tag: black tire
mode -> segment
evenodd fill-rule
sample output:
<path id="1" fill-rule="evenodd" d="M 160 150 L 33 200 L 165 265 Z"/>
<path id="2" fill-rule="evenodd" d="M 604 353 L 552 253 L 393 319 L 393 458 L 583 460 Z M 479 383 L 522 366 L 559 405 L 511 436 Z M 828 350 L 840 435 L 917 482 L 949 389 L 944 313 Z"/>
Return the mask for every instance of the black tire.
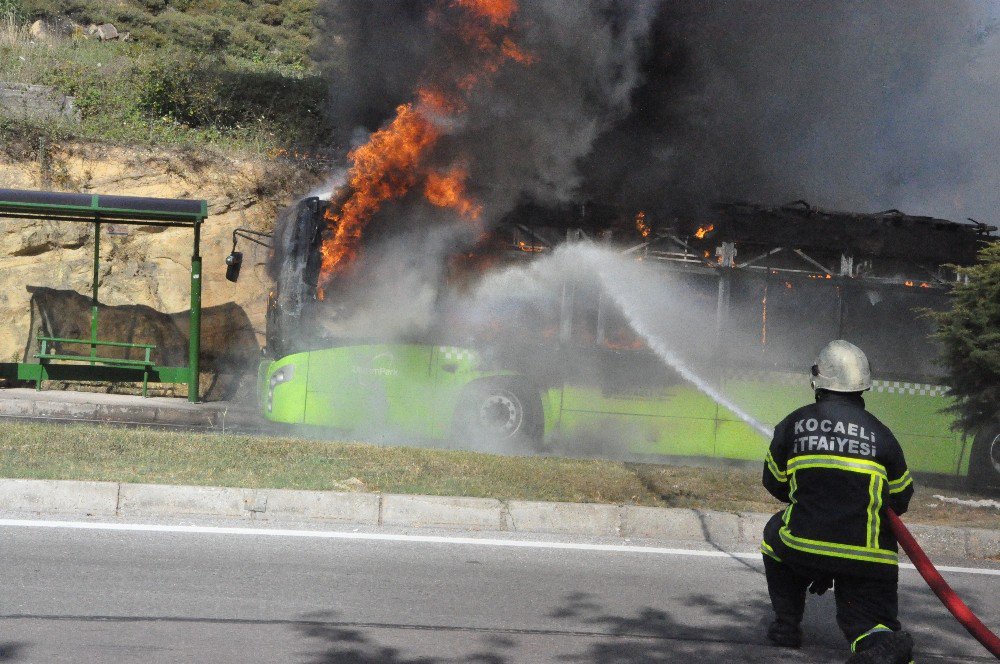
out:
<path id="1" fill-rule="evenodd" d="M 520 381 L 491 379 L 474 383 L 468 387 L 459 402 L 455 415 L 454 442 L 459 447 L 484 451 L 511 452 L 541 451 L 544 427 L 541 401 L 537 391 Z"/>
<path id="2" fill-rule="evenodd" d="M 987 427 L 978 434 L 974 441 L 970 459 L 968 480 L 971 488 L 979 490 L 1000 490 L 1000 423 Z"/>

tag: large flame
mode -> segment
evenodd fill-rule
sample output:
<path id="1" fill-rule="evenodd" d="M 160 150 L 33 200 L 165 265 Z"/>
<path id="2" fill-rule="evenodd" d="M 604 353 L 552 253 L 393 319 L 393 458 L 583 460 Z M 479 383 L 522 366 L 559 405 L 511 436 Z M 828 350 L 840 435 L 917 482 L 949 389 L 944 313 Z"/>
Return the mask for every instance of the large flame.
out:
<path id="1" fill-rule="evenodd" d="M 534 56 L 524 51 L 505 33 L 518 9 L 517 0 L 441 0 L 428 17 L 433 24 L 447 24 L 442 17 L 444 12 L 460 11 L 452 32 L 477 55 L 469 59 L 467 67 L 457 71 L 448 63 L 415 93 L 417 102 L 398 106 L 394 120 L 374 133 L 366 144 L 351 151 L 348 156 L 351 162 L 346 193 L 331 199 L 344 201 L 328 209 L 325 218 L 332 233 L 323 242 L 318 297 L 324 298 L 323 286 L 358 259 L 364 228 L 385 202 L 398 199 L 420 185 L 425 199 L 432 205 L 453 210 L 466 219 L 478 220 L 483 211 L 482 205 L 467 193 L 468 166 L 465 158 L 459 157 L 449 166 L 442 168 L 428 164 L 434 148 L 445 131 L 450 118 L 465 111 L 468 93 L 476 87 L 488 83 L 505 62 L 511 61 L 525 65 L 534 62 Z"/>
<path id="2" fill-rule="evenodd" d="M 368 220 L 386 201 L 405 194 L 416 182 L 418 175 L 417 166 L 430 146 L 437 140 L 439 133 L 433 124 L 410 104 L 398 106 L 396 116 L 390 125 L 374 133 L 368 143 L 350 152 L 349 159 L 353 162 L 349 182 L 352 194 L 335 213 L 330 207 L 326 213 L 326 220 L 335 229 L 332 239 L 323 243 L 321 274 L 327 276 L 337 272 L 356 258 L 363 229 Z"/>
<path id="3" fill-rule="evenodd" d="M 443 173 L 434 171 L 427 174 L 424 191 L 424 196 L 431 204 L 440 207 L 453 209 L 464 217 L 477 220 L 482 212 L 482 206 L 469 199 L 466 195 L 465 190 L 468 171 L 460 166 L 456 166 Z"/>

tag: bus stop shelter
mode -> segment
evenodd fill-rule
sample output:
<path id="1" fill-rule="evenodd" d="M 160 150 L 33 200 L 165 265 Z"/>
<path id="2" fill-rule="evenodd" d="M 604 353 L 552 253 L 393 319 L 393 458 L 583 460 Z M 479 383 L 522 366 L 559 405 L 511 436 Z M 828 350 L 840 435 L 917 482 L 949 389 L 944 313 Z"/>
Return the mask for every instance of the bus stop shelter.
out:
<path id="1" fill-rule="evenodd" d="M 199 383 L 201 332 L 201 272 L 200 239 L 201 225 L 207 217 L 207 203 L 203 200 L 168 199 L 0 189 L 0 218 L 93 224 L 93 273 L 89 338 L 81 339 L 39 337 L 37 353 L 31 355 L 37 362 L 0 363 L 0 378 L 35 382 L 39 388 L 43 380 L 114 382 L 142 382 L 145 397 L 147 383 L 185 383 L 188 387 L 188 401 L 197 402 L 199 397 Z M 155 345 L 98 338 L 98 308 L 101 229 L 104 224 L 190 228 L 193 236 L 190 278 L 190 325 L 188 345 L 188 366 L 161 366 L 155 362 Z"/>

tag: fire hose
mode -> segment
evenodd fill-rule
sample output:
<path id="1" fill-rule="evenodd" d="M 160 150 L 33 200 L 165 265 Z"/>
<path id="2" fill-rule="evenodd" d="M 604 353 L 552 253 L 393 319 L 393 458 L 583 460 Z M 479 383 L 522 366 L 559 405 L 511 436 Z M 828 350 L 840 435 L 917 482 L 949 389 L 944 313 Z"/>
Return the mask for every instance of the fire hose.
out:
<path id="1" fill-rule="evenodd" d="M 888 513 L 890 526 L 899 543 L 928 585 L 958 622 L 995 657 L 1000 660 L 1000 638 L 984 625 L 948 584 L 937 570 L 898 516 L 890 509 Z"/>

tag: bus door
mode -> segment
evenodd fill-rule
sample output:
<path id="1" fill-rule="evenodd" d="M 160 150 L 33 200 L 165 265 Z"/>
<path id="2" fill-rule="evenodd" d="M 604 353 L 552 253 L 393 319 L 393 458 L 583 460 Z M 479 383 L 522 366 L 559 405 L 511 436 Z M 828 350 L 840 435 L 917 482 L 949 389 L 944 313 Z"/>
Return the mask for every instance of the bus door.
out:
<path id="1" fill-rule="evenodd" d="M 564 436 L 587 443 L 595 440 L 614 449 L 624 449 L 639 454 L 702 456 L 712 454 L 715 404 L 684 381 L 653 352 L 613 304 L 595 285 L 575 284 L 566 288 L 568 304 L 564 306 L 562 344 L 565 368 L 560 429 Z"/>

